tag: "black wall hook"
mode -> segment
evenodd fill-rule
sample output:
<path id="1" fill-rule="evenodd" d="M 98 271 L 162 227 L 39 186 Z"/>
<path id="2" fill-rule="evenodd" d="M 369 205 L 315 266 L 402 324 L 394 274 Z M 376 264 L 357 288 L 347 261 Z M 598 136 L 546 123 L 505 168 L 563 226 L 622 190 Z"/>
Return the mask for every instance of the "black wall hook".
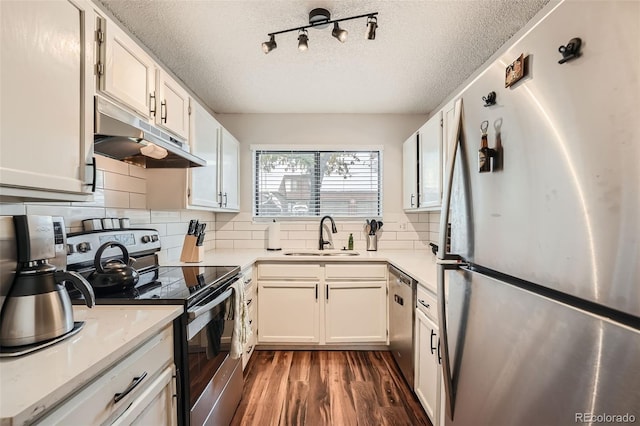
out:
<path id="1" fill-rule="evenodd" d="M 581 46 L 581 38 L 573 38 L 568 42 L 566 46 L 561 45 L 557 50 L 562 54 L 563 58 L 557 62 L 560 64 L 562 64 L 568 61 L 576 58 L 580 56 L 581 54 L 580 50 Z"/>
<path id="2" fill-rule="evenodd" d="M 496 93 L 493 91 L 486 96 L 483 96 L 482 99 L 485 103 L 484 106 L 487 107 L 491 106 L 496 104 Z"/>

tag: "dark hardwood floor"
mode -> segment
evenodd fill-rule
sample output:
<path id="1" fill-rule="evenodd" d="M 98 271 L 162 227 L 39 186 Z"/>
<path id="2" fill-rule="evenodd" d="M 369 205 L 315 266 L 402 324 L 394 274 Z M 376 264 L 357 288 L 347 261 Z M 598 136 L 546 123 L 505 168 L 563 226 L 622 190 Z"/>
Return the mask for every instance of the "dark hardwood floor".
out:
<path id="1" fill-rule="evenodd" d="M 419 402 L 402 377 L 390 353 L 383 351 L 255 351 L 244 373 L 244 390 L 242 399 L 231 424 L 268 426 L 275 425 L 299 426 L 402 425 L 431 425 Z"/>

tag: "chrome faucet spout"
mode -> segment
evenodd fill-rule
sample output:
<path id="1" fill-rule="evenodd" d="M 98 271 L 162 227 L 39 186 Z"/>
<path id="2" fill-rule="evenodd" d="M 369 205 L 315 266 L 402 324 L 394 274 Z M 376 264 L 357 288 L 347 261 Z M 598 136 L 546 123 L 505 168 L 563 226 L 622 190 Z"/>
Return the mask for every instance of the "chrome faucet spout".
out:
<path id="1" fill-rule="evenodd" d="M 319 250 L 324 250 L 325 245 L 330 244 L 330 241 L 328 241 L 324 240 L 323 235 L 323 224 L 325 220 L 325 219 L 329 219 L 331 222 L 331 230 L 333 234 L 337 233 L 337 230 L 334 219 L 331 216 L 327 215 L 322 218 L 320 222 L 319 237 Z"/>

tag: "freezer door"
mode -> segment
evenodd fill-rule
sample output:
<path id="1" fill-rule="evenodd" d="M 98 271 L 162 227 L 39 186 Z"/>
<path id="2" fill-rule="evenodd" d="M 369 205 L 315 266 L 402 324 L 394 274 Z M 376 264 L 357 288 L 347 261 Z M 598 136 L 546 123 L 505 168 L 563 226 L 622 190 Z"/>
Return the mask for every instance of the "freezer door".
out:
<path id="1" fill-rule="evenodd" d="M 458 155 L 455 186 L 452 196 L 452 252 L 460 254 L 468 261 L 640 317 L 640 126 L 640 1 L 569 1 L 561 4 L 536 27 L 502 55 L 463 93 L 462 144 L 465 155 Z M 498 165 L 491 173 L 478 173 L 478 152 L 481 141 L 481 122 L 489 121 L 488 131 L 489 147 L 501 149 Z M 524 78 L 509 88 L 504 88 L 505 67 L 524 53 L 528 70 Z M 558 47 L 578 36 L 582 38 L 583 54 L 578 58 L 560 65 Z M 480 100 L 491 91 L 497 92 L 497 104 L 487 109 Z M 467 176 L 466 188 L 461 179 Z"/>
<path id="2" fill-rule="evenodd" d="M 447 417 L 446 426 L 490 425 L 494 426 L 561 425 L 588 423 L 591 416 L 634 416 L 636 421 L 640 421 L 640 332 L 475 272 L 460 270 L 448 272 L 449 300 L 448 324 L 450 361 L 453 368 L 453 387 L 455 394 L 455 409 L 453 419 Z M 597 423 L 607 424 L 616 423 L 614 417 Z"/>

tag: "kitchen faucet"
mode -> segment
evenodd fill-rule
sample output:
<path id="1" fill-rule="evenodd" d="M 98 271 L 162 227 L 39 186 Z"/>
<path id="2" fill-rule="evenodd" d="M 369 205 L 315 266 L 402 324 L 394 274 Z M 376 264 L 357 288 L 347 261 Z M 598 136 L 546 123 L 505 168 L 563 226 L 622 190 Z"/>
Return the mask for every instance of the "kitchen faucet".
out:
<path id="1" fill-rule="evenodd" d="M 332 243 L 329 241 L 325 241 L 323 238 L 323 223 L 325 219 L 329 219 L 331 222 L 332 229 L 332 233 L 337 233 L 337 230 L 334 219 L 330 216 L 327 215 L 322 218 L 320 222 L 319 239 L 319 250 L 324 250 L 324 245 Z"/>

